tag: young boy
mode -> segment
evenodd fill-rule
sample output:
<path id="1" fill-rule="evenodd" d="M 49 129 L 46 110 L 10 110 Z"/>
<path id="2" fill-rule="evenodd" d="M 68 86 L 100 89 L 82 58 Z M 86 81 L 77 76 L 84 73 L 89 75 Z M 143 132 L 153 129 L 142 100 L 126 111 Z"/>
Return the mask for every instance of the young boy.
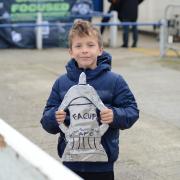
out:
<path id="1" fill-rule="evenodd" d="M 71 58 L 66 67 L 67 73 L 58 78 L 53 85 L 52 90 L 44 110 L 41 122 L 44 129 L 48 132 L 54 134 L 60 133 L 58 144 L 58 153 L 61 158 L 67 145 L 65 135 L 59 128 L 63 123 L 68 127 L 71 122 L 69 112 L 58 108 L 63 100 L 66 93 L 71 87 L 78 84 L 79 77 L 82 72 L 86 73 L 87 83 L 88 84 L 93 87 L 106 107 L 99 112 L 99 124 L 108 124 L 108 129 L 101 138 L 101 143 L 107 155 L 108 159 L 109 160 L 100 162 L 94 161 L 77 161 L 73 162 L 69 161 L 68 162 L 64 161 L 63 164 L 86 180 L 97 180 L 101 179 L 106 180 L 114 180 L 114 162 L 117 160 L 119 152 L 119 130 L 128 129 L 135 123 L 139 116 L 139 111 L 134 97 L 127 84 L 121 75 L 116 74 L 110 71 L 111 69 L 111 57 L 107 52 L 103 51 L 103 45 L 101 37 L 101 34 L 98 29 L 93 26 L 90 22 L 82 20 L 77 20 L 74 24 L 69 33 L 69 53 Z"/>

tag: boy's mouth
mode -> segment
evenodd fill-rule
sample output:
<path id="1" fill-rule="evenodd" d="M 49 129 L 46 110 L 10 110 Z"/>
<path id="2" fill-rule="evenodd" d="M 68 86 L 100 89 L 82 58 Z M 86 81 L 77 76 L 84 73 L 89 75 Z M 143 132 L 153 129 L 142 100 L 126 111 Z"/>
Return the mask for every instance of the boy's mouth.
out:
<path id="1" fill-rule="evenodd" d="M 82 57 L 79 58 L 89 58 L 91 57 L 84 56 Z"/>
<path id="2" fill-rule="evenodd" d="M 88 60 L 92 58 L 88 57 L 80 57 L 80 59 L 81 59 L 84 60 L 82 59 Z"/>

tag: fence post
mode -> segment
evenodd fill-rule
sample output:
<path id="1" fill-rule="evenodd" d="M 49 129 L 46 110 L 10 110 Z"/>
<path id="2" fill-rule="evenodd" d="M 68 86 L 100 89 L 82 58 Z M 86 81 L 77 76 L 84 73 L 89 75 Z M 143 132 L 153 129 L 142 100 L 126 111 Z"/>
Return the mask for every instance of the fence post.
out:
<path id="1" fill-rule="evenodd" d="M 118 26 L 117 25 L 113 25 L 111 26 L 110 27 L 110 47 L 116 48 L 114 47 L 116 47 L 117 33 Z M 111 19 L 111 23 L 117 23 L 118 21 L 117 12 L 116 11 L 112 11 L 112 15 L 113 15 Z"/>
<path id="2" fill-rule="evenodd" d="M 159 43 L 160 49 L 160 57 L 164 57 L 166 55 L 167 47 L 167 23 L 165 19 L 162 19 L 161 21 L 160 30 L 160 34 L 159 35 L 160 39 Z"/>
<path id="3" fill-rule="evenodd" d="M 37 14 L 37 22 L 35 23 L 39 26 L 36 27 L 36 48 L 40 50 L 42 49 L 43 42 L 41 41 L 43 41 L 42 36 L 42 27 L 38 25 L 43 24 L 42 23 L 42 14 L 43 13 L 39 12 Z"/>

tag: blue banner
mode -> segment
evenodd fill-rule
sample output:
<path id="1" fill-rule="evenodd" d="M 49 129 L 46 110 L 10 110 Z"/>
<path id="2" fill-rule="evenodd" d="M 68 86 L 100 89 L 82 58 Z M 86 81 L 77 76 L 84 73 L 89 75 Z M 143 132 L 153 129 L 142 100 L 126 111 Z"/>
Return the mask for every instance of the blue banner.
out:
<path id="1" fill-rule="evenodd" d="M 38 12 L 41 12 L 44 26 L 43 27 L 43 47 L 67 47 L 67 35 L 70 27 L 68 26 L 65 27 L 61 26 L 50 26 L 50 23 L 60 23 L 73 22 L 77 15 L 83 16 L 88 14 L 93 11 L 93 4 L 91 0 L 0 0 L 0 24 L 18 23 L 36 23 L 37 15 Z M 0 26 L 0 48 L 14 47 L 23 48 L 35 48 L 36 41 L 35 36 L 36 31 L 34 27 L 13 27 L 1 28 Z"/>

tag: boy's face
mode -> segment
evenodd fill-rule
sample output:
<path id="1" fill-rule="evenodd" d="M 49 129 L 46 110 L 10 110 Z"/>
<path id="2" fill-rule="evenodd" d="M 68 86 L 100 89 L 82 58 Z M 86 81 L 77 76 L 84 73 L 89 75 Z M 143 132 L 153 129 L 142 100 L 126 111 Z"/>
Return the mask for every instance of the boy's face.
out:
<path id="1" fill-rule="evenodd" d="M 75 36 L 72 40 L 72 47 L 69 51 L 71 58 L 74 58 L 77 63 L 79 68 L 87 69 L 87 68 L 91 69 L 95 69 L 97 66 L 97 57 L 101 55 L 103 50 L 103 48 L 99 47 L 98 42 L 98 41 L 97 37 L 91 36 L 87 36 L 83 37 Z"/>

